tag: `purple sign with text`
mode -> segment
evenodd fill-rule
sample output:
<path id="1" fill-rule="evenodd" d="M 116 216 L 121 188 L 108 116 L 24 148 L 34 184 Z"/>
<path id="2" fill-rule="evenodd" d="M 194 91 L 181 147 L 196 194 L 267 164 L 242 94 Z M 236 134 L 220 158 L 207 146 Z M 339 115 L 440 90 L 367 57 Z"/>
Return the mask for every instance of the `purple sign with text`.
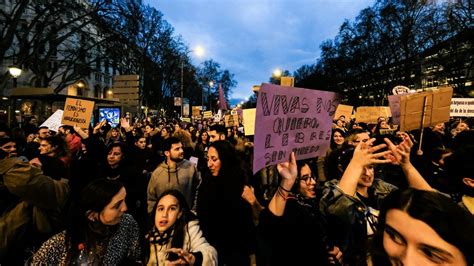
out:
<path id="1" fill-rule="evenodd" d="M 285 87 L 269 84 L 262 84 L 257 100 L 255 128 L 253 171 L 255 173 L 265 167 L 289 160 L 290 153 L 294 151 L 297 160 L 305 159 L 324 155 L 329 147 L 332 123 L 332 118 L 339 103 L 336 93 L 332 92 L 314 90 L 291 87 Z"/>

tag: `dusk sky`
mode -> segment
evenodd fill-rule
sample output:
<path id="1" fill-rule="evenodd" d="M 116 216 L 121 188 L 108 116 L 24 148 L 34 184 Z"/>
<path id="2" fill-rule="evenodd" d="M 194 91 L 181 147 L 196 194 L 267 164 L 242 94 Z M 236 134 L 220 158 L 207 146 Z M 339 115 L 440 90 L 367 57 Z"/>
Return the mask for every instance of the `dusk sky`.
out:
<path id="1" fill-rule="evenodd" d="M 164 17 L 175 29 L 175 35 L 181 35 L 188 46 L 192 49 L 197 46 L 202 46 L 206 51 L 203 57 L 192 56 L 194 64 L 198 65 L 205 60 L 212 59 L 219 63 L 222 69 L 227 69 L 235 75 L 235 79 L 238 83 L 230 98 L 244 99 L 252 94 L 252 86 L 268 81 L 274 69 L 289 70 L 291 74 L 302 65 L 314 63 L 320 55 L 319 45 L 325 40 L 334 38 L 345 19 L 353 20 L 358 14 L 360 10 L 373 4 L 375 0 L 160 0 L 145 0 L 144 2 L 153 6 L 163 13 Z"/>

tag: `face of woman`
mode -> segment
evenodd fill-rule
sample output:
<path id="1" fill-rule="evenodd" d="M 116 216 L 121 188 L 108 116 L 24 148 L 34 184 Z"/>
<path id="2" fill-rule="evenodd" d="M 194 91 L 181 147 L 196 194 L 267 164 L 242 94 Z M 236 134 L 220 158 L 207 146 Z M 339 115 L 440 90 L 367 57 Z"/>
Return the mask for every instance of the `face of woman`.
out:
<path id="1" fill-rule="evenodd" d="M 112 130 L 111 133 L 111 137 L 114 138 L 118 137 L 118 131 L 114 130 Z"/>
<path id="2" fill-rule="evenodd" d="M 208 136 L 207 132 L 203 132 L 201 137 L 202 141 L 207 141 L 208 137 Z"/>
<path id="3" fill-rule="evenodd" d="M 383 233 L 383 245 L 392 265 L 468 265 L 464 256 L 458 248 L 447 242 L 438 235 L 437 232 L 424 222 L 413 218 L 403 211 L 396 209 L 392 209 L 387 212 L 385 229 Z"/>
<path id="4" fill-rule="evenodd" d="M 315 198 L 316 196 L 315 185 L 316 187 L 316 181 L 312 174 L 312 172 L 309 166 L 305 165 L 301 168 L 300 172 L 299 189 L 299 193 L 308 198 Z"/>
<path id="5" fill-rule="evenodd" d="M 159 232 L 162 233 L 164 232 L 172 226 L 173 226 L 177 219 L 181 218 L 182 211 L 177 198 L 171 195 L 167 195 L 162 197 L 158 203 L 155 216 L 155 225 Z"/>
<path id="6" fill-rule="evenodd" d="M 210 147 L 208 151 L 208 167 L 210 171 L 212 176 L 218 176 L 219 172 L 221 168 L 221 162 L 219 158 L 219 155 L 217 151 L 214 147 Z"/>
<path id="7" fill-rule="evenodd" d="M 99 218 L 102 223 L 106 225 L 115 225 L 119 223 L 127 209 L 126 202 L 125 204 L 126 191 L 124 187 L 122 187 L 118 193 L 114 196 L 109 204 L 103 209 L 99 215 Z"/>
<path id="8" fill-rule="evenodd" d="M 342 145 L 344 142 L 344 138 L 341 133 L 336 131 L 333 136 L 333 140 L 336 145 Z"/>
<path id="9" fill-rule="evenodd" d="M 113 147 L 109 152 L 107 156 L 107 160 L 110 167 L 111 166 L 113 168 L 118 166 L 118 165 L 122 159 L 123 155 L 120 147 Z"/>

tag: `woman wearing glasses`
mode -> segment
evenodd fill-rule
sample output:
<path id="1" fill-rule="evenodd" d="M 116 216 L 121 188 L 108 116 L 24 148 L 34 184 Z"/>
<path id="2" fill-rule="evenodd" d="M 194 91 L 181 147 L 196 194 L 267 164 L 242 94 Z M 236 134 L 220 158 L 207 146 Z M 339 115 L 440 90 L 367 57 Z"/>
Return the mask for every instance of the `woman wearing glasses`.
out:
<path id="1" fill-rule="evenodd" d="M 311 169 L 307 163 L 303 161 L 296 163 L 294 155 L 292 152 L 290 162 L 278 165 L 278 170 L 282 178 L 280 185 L 269 204 L 268 208 L 262 211 L 260 218 L 259 228 L 264 240 L 269 246 L 270 250 L 270 258 L 265 258 L 265 265 L 321 265 L 334 264 L 341 261 L 342 255 L 338 248 L 333 246 L 325 234 L 325 223 L 318 207 L 319 203 L 316 187 L 317 183 Z M 309 245 L 305 244 L 308 240 L 312 243 Z"/>

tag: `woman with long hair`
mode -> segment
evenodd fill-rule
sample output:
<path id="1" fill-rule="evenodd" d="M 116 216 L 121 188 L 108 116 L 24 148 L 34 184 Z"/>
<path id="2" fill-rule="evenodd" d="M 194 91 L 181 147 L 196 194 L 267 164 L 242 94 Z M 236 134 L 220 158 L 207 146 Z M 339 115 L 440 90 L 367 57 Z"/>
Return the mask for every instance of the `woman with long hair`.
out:
<path id="1" fill-rule="evenodd" d="M 125 202 L 126 192 L 125 188 L 120 182 L 104 179 L 98 179 L 87 185 L 82 192 L 79 200 L 71 205 L 67 223 L 66 230 L 52 237 L 43 244 L 33 257 L 32 264 L 37 265 L 68 265 L 79 261 L 79 254 L 88 254 L 87 263 L 93 265 L 117 265 L 121 263 L 138 261 L 140 257 L 139 230 L 136 222 L 131 215 L 126 214 L 127 206 Z"/>
<path id="2" fill-rule="evenodd" d="M 413 189 L 408 189 L 403 191 L 399 190 L 392 193 L 383 202 L 379 218 L 378 230 L 373 239 L 369 261 L 375 265 L 474 265 L 474 220 L 471 215 L 466 212 L 451 200 L 440 193 Z"/>
<path id="3" fill-rule="evenodd" d="M 150 216 L 150 221 L 153 226 L 147 236 L 147 239 L 149 244 L 146 249 L 148 265 L 165 265 L 165 263 L 171 261 L 177 264 L 204 265 L 208 266 L 217 265 L 217 252 L 206 240 L 202 235 L 197 218 L 191 211 L 182 193 L 177 190 L 173 189 L 164 192 L 160 195 L 154 208 Z"/>
<path id="4" fill-rule="evenodd" d="M 334 246 L 326 234 L 326 223 L 319 209 L 319 193 L 316 189 L 317 182 L 307 161 L 299 161 L 296 163 L 293 153 L 289 163 L 281 164 L 277 167 L 282 179 L 282 180 L 267 209 L 264 209 L 260 217 L 259 229 L 265 242 L 269 244 L 270 252 L 270 258 L 265 258 L 265 265 L 323 265 L 334 264 L 342 260 L 342 254 L 339 250 L 339 248 Z M 282 245 L 282 243 L 291 243 L 291 245 Z M 310 241 L 311 245 L 305 244 Z"/>
<path id="5" fill-rule="evenodd" d="M 197 209 L 197 213 L 204 236 L 217 251 L 219 256 L 219 265 L 250 265 L 250 256 L 254 254 L 256 237 L 252 209 L 250 204 L 242 198 L 246 181 L 245 174 L 240 161 L 233 146 L 227 141 L 216 141 L 210 144 L 208 152 L 208 172 L 203 178 L 202 182 L 198 190 Z"/>

